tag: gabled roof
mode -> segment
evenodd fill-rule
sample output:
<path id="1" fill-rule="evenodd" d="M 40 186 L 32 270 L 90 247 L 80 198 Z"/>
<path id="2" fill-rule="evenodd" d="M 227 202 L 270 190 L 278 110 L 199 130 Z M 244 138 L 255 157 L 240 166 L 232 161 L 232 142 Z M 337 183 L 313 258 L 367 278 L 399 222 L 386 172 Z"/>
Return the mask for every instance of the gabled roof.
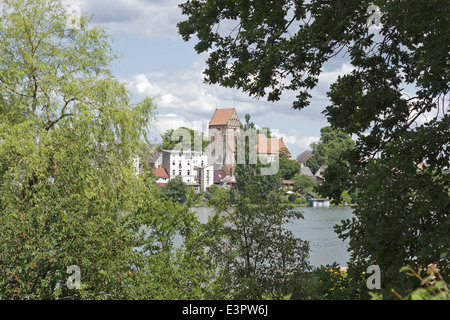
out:
<path id="1" fill-rule="evenodd" d="M 233 184 L 237 182 L 236 181 L 234 174 L 233 176 L 228 175 L 222 180 L 225 182 L 229 184 Z"/>
<path id="2" fill-rule="evenodd" d="M 296 159 L 296 161 L 301 162 L 305 162 L 312 156 L 313 152 L 312 150 L 309 150 L 305 151 L 299 155 Z"/>
<path id="3" fill-rule="evenodd" d="M 328 167 L 328 165 L 321 165 L 317 171 L 315 175 L 315 176 L 320 177 L 324 176 L 321 174 L 324 172 L 325 172 Z"/>
<path id="4" fill-rule="evenodd" d="M 283 138 L 268 138 L 263 134 L 258 134 L 257 137 L 257 151 L 258 153 L 269 154 L 279 154 L 281 150 L 285 148 L 287 151 L 287 148 L 283 140 Z M 290 154 L 288 150 L 287 154 L 290 158 Z"/>
<path id="5" fill-rule="evenodd" d="M 214 170 L 214 183 L 216 183 L 222 181 L 227 175 L 225 171 L 223 170 Z"/>
<path id="6" fill-rule="evenodd" d="M 313 177 L 314 176 L 311 171 L 308 167 L 302 167 L 300 170 L 300 174 L 303 175 L 305 175 L 309 177 Z"/>
<path id="7" fill-rule="evenodd" d="M 169 176 L 166 170 L 167 169 L 161 168 L 154 168 L 153 171 L 154 175 L 159 178 L 169 178 Z"/>
<path id="8" fill-rule="evenodd" d="M 154 164 L 159 158 L 162 158 L 162 152 L 157 152 L 153 154 L 152 154 L 147 158 L 147 162 L 150 164 Z"/>
<path id="9" fill-rule="evenodd" d="M 214 114 L 209 124 L 210 126 L 214 126 L 227 125 L 233 113 L 234 111 L 235 113 L 235 108 L 229 108 L 227 109 L 216 109 Z"/>

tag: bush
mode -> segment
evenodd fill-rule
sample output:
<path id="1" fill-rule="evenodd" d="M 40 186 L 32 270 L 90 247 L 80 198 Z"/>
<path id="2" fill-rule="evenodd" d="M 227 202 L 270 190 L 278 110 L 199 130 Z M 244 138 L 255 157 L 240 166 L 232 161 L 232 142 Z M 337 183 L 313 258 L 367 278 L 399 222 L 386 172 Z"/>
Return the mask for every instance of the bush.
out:
<path id="1" fill-rule="evenodd" d="M 203 194 L 205 199 L 210 200 L 212 198 L 212 194 L 211 193 L 207 191 L 208 192 L 204 192 L 204 194 Z"/>
<path id="2" fill-rule="evenodd" d="M 301 204 L 299 205 L 308 204 L 308 201 L 304 198 L 306 197 L 301 196 L 303 197 L 297 197 L 295 201 L 296 204 Z"/>
<path id="3" fill-rule="evenodd" d="M 354 280 L 349 277 L 347 271 L 341 270 L 339 266 L 335 263 L 331 264 L 333 265 L 322 266 L 314 271 L 317 279 L 315 290 L 315 294 L 318 299 L 329 300 L 350 300 L 358 298 L 358 293 L 355 291 Z M 358 287 L 357 283 L 356 287 Z"/>
<path id="4" fill-rule="evenodd" d="M 397 293 L 394 289 L 392 290 L 397 297 L 402 300 L 450 300 L 450 293 L 448 287 L 448 285 L 441 275 L 436 267 L 430 264 L 426 272 L 425 279 L 420 275 L 420 271 L 417 272 L 409 266 L 401 268 L 400 272 L 406 272 L 410 276 L 416 277 L 420 282 L 423 286 L 416 289 L 405 297 L 404 297 Z M 369 292 L 372 300 L 381 300 L 384 298 L 381 294 Z"/>
<path id="5" fill-rule="evenodd" d="M 291 194 L 289 194 L 288 198 L 289 202 L 293 203 L 295 201 L 297 197 L 297 195 L 293 193 Z"/>

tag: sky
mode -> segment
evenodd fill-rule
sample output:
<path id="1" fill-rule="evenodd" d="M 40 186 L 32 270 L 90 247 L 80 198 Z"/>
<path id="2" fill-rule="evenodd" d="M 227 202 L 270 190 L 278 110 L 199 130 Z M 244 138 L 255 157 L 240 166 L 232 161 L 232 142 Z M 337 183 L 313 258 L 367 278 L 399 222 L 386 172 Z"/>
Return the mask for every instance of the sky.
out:
<path id="1" fill-rule="evenodd" d="M 103 26 L 113 38 L 112 48 L 120 53 L 121 58 L 113 67 L 113 73 L 121 81 L 125 82 L 136 100 L 140 100 L 146 97 L 153 97 L 158 110 L 157 122 L 152 132 L 156 143 L 165 130 L 178 128 L 184 126 L 207 133 L 208 124 L 216 108 L 235 108 L 242 122 L 246 114 L 250 114 L 251 120 L 258 128 L 269 127 L 276 136 L 282 137 L 294 159 L 302 152 L 310 149 L 310 143 L 320 140 L 320 129 L 328 124 L 322 112 L 329 103 L 326 94 L 331 83 L 336 80 L 338 75 L 348 73 L 353 68 L 343 56 L 325 65 L 317 87 L 312 92 L 311 105 L 301 111 L 292 109 L 292 103 L 295 97 L 295 92 L 289 92 L 282 95 L 282 99 L 275 103 L 269 102 L 264 98 L 257 100 L 238 90 L 204 83 L 202 73 L 206 66 L 205 62 L 207 58 L 206 54 L 198 55 L 194 49 L 195 39 L 185 42 L 178 33 L 177 23 L 186 19 L 178 6 L 184 0 L 66 0 L 67 5 L 81 11 L 82 15 L 93 16 L 91 24 Z"/>

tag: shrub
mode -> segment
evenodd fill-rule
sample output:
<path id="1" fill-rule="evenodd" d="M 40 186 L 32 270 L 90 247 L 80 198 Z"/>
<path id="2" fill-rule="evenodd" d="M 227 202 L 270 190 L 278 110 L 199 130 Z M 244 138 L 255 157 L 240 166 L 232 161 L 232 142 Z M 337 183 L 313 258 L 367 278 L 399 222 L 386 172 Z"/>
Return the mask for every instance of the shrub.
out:
<path id="1" fill-rule="evenodd" d="M 300 205 L 307 204 L 308 204 L 308 201 L 304 198 L 306 197 L 301 196 L 303 197 L 298 197 L 295 199 L 295 203 L 298 204 L 302 204 Z"/>
<path id="2" fill-rule="evenodd" d="M 291 201 L 291 203 L 295 201 L 297 197 L 297 195 L 293 193 L 291 194 L 289 194 L 288 199 L 290 203 Z"/>

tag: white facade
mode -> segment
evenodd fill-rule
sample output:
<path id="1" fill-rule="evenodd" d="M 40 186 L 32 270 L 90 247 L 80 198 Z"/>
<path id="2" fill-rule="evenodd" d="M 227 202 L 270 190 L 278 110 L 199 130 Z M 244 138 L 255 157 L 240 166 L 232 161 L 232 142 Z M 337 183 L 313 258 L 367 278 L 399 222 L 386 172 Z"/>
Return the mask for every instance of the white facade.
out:
<path id="1" fill-rule="evenodd" d="M 197 151 L 171 150 L 162 150 L 162 166 L 167 172 L 170 178 L 171 179 L 177 176 L 181 176 L 186 184 L 191 185 L 196 183 L 200 183 L 198 180 L 198 168 L 203 167 L 207 165 L 207 155 L 202 152 Z M 211 174 L 213 177 L 213 172 Z"/>
<path id="2" fill-rule="evenodd" d="M 200 191 L 204 192 L 208 191 L 210 187 L 214 184 L 214 166 L 212 165 L 206 165 L 208 166 L 199 167 L 197 168 L 198 176 L 198 180 L 200 183 Z"/>

